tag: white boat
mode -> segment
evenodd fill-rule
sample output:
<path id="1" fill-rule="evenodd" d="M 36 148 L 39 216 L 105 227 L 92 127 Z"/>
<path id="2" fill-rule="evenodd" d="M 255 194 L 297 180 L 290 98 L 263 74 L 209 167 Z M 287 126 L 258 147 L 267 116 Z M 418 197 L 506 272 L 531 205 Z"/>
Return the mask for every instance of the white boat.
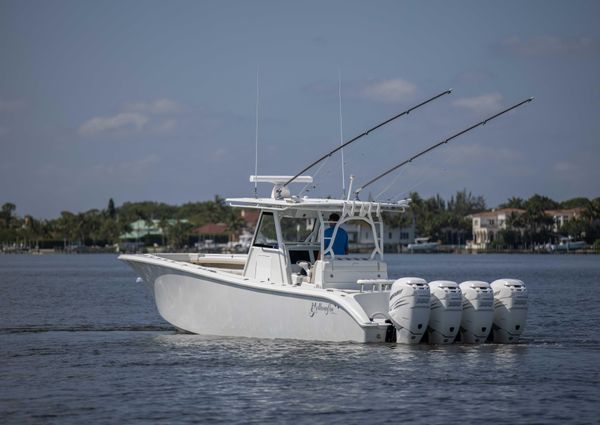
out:
<path id="1" fill-rule="evenodd" d="M 558 244 L 548 244 L 546 249 L 550 252 L 565 252 L 578 250 L 586 248 L 587 244 L 583 241 L 573 241 L 571 236 L 567 237 L 561 237 Z"/>
<path id="2" fill-rule="evenodd" d="M 260 218 L 248 254 L 157 254 L 123 255 L 119 257 L 134 269 L 152 292 L 160 315 L 179 330 L 199 334 L 212 335 L 334 341 L 419 343 L 425 334 L 434 343 L 452 343 L 457 336 L 466 342 L 483 342 L 492 332 L 491 321 L 498 330 L 496 341 L 503 334 L 502 342 L 516 342 L 523 331 L 527 307 L 527 290 L 521 281 L 507 279 L 498 280 L 490 285 L 484 282 L 458 284 L 446 281 L 429 283 L 416 277 L 390 279 L 384 258 L 383 245 L 384 226 L 382 212 L 402 213 L 409 205 L 408 199 L 395 203 L 291 197 L 285 190 L 281 193 L 281 183 L 290 177 L 270 177 L 257 179 L 275 184 L 271 198 L 239 198 L 226 200 L 234 207 L 255 208 L 260 210 Z M 368 225 L 375 236 L 371 253 L 365 256 L 335 254 L 330 246 L 325 246 L 324 229 L 334 224 L 333 240 L 344 224 L 353 221 L 362 221 Z M 482 290 L 490 294 L 495 286 L 506 293 L 504 299 L 481 301 Z M 328 222 L 330 214 L 335 212 L 341 217 L 337 223 Z M 461 313 L 468 310 L 468 322 L 460 322 Z M 310 181 L 310 177 L 301 177 L 296 181 Z"/>
<path id="3" fill-rule="evenodd" d="M 370 180 L 354 191 L 355 198 L 350 200 L 351 188 L 346 199 L 328 199 L 291 196 L 288 185 L 292 183 L 311 184 L 312 178 L 301 174 L 341 149 L 382 126 L 450 92 L 448 90 L 379 124 L 329 152 L 294 176 L 251 176 L 251 182 L 274 184 L 270 198 L 236 198 L 227 200 L 231 206 L 258 209 L 260 216 L 248 254 L 187 254 L 123 255 L 119 257 L 134 269 L 152 292 L 159 312 L 164 319 L 181 331 L 211 335 L 332 341 L 419 343 L 425 336 L 431 343 L 448 344 L 457 339 L 467 343 L 480 343 L 489 338 L 497 342 L 517 342 L 524 329 L 528 297 L 524 283 L 514 279 L 499 279 L 493 282 L 470 281 L 459 283 L 448 281 L 427 282 L 419 277 L 390 278 L 384 256 L 384 232 L 383 213 L 403 213 L 409 206 L 409 200 L 394 202 L 360 201 L 357 196 L 364 188 L 424 154 L 487 122 L 532 100 L 527 99 L 441 141 Z M 374 246 L 367 256 L 359 256 L 336 253 L 336 236 L 343 240 L 342 225 L 354 220 L 370 226 Z"/>
<path id="4" fill-rule="evenodd" d="M 431 241 L 429 237 L 418 237 L 420 238 L 415 238 L 414 243 L 407 245 L 407 249 L 412 252 L 432 252 L 436 251 L 440 243 Z"/>

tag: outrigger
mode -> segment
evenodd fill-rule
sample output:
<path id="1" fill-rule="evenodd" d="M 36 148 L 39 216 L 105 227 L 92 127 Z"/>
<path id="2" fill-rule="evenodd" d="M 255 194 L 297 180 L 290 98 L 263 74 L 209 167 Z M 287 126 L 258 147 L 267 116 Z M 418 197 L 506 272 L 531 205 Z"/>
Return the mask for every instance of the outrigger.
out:
<path id="1" fill-rule="evenodd" d="M 417 277 L 390 279 L 384 257 L 384 231 L 383 212 L 404 213 L 409 206 L 409 200 L 394 202 L 363 201 L 350 198 L 351 189 L 346 199 L 327 199 L 291 196 L 288 186 L 293 183 L 312 183 L 312 177 L 300 174 L 333 153 L 329 153 L 294 176 L 251 176 L 250 182 L 273 184 L 270 198 L 232 198 L 227 200 L 232 207 L 259 209 L 260 216 L 248 254 L 184 254 L 176 253 L 119 256 L 134 269 L 152 292 L 160 315 L 179 330 L 193 333 L 211 335 L 334 341 L 419 343 L 424 339 L 434 344 L 447 344 L 458 340 L 464 343 L 481 343 L 487 340 L 502 343 L 518 342 L 525 326 L 528 298 L 526 286 L 520 280 L 503 278 L 493 282 L 471 281 L 464 282 L 440 281 L 429 282 Z M 338 255 L 329 240 L 334 240 L 342 227 L 348 222 L 359 222 L 367 228 L 372 241 L 372 249 L 366 254 Z M 454 138 L 530 100 L 529 99 L 453 136 Z M 324 230 L 332 226 L 333 230 L 328 240 Z M 330 220 L 331 213 L 337 214 L 340 219 Z"/>

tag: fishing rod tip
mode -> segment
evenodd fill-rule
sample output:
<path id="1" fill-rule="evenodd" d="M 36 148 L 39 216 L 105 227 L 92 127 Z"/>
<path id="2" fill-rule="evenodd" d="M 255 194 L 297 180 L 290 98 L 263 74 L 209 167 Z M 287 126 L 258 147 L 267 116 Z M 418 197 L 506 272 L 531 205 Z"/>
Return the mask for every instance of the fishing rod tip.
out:
<path id="1" fill-rule="evenodd" d="M 451 88 L 447 90 L 447 93 L 452 93 L 453 92 L 453 88 Z"/>
<path id="2" fill-rule="evenodd" d="M 536 98 L 532 96 L 532 97 L 529 98 L 528 101 L 532 101 Z"/>

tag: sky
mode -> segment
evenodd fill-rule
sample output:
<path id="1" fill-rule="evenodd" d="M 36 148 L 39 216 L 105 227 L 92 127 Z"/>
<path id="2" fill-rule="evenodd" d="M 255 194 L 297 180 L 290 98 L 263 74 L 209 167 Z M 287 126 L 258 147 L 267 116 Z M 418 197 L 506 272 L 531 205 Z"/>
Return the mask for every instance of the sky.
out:
<path id="1" fill-rule="evenodd" d="M 433 144 L 532 95 L 535 100 L 460 137 L 368 187 L 362 197 L 397 200 L 416 190 L 423 198 L 439 194 L 446 199 L 463 188 L 485 198 L 491 208 L 514 196 L 526 198 L 538 193 L 560 201 L 579 196 L 600 197 L 600 1 L 432 1 L 416 2 L 394 1 L 62 1 L 0 0 L 0 201 L 17 204 L 17 214 L 45 218 L 57 217 L 63 209 L 75 212 L 105 208 L 110 197 L 117 203 L 148 200 L 177 204 L 213 199 L 216 194 L 225 197 L 253 196 L 254 188 L 247 178 L 254 173 L 256 151 L 260 175 L 292 175 L 334 147 L 386 119 L 452 87 L 453 92 L 377 130 L 344 150 L 344 166 L 338 153 L 305 174 L 315 176 L 314 186 L 291 185 L 291 193 L 312 196 L 341 195 L 343 180 L 353 174 L 355 187 Z M 259 195 L 269 195 L 270 185 L 259 185 Z"/>

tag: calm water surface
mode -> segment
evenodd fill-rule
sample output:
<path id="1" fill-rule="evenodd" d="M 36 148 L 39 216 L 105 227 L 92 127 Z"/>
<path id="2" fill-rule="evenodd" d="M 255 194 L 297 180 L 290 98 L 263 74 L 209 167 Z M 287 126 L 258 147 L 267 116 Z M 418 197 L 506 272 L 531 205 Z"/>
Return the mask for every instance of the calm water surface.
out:
<path id="1" fill-rule="evenodd" d="M 369 345 L 209 337 L 178 334 L 160 318 L 146 289 L 135 281 L 136 275 L 110 255 L 0 256 L 0 416 L 2 423 L 214 423 L 415 423 L 419 424 L 492 423 L 587 424 L 600 422 L 600 256 L 503 255 L 411 255 L 387 257 L 392 277 L 417 276 L 430 280 L 493 280 L 504 276 L 524 279 L 530 292 L 530 308 L 524 343 L 515 345 L 447 346 Z"/>

